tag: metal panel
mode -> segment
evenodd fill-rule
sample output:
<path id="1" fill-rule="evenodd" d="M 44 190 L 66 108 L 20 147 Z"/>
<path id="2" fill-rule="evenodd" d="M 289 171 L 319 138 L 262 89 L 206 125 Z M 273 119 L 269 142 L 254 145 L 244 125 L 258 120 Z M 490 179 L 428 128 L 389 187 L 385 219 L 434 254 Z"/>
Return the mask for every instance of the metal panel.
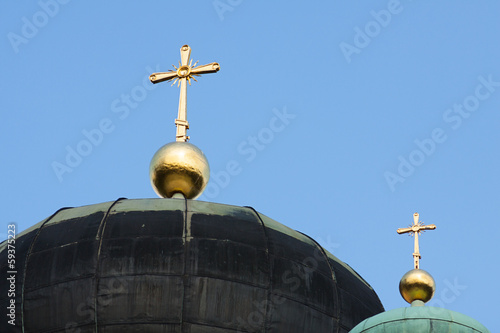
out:
<path id="1" fill-rule="evenodd" d="M 168 275 L 182 275 L 184 262 L 184 246 L 181 238 L 172 238 L 145 237 L 141 238 L 132 238 L 103 240 L 101 250 L 99 272 L 100 276 L 128 275 L 145 274 Z"/>
<path id="2" fill-rule="evenodd" d="M 231 281 L 204 277 L 190 277 L 187 286 L 185 293 L 184 312 L 183 318 L 186 322 L 237 330 L 240 322 L 245 320 L 256 310 L 253 303 L 254 300 L 266 300 L 268 290 L 244 284 Z M 264 324 L 263 321 L 256 331 L 258 332 L 263 331 Z"/>
<path id="3" fill-rule="evenodd" d="M 190 241 L 189 261 L 187 270 L 188 274 L 199 276 L 211 277 L 245 283 L 265 288 L 269 288 L 269 261 L 265 249 L 261 249 L 248 245 L 226 240 L 218 240 L 197 238 Z"/>
<path id="4" fill-rule="evenodd" d="M 15 268 L 17 272 L 15 286 L 15 321 L 16 327 L 20 329 L 22 316 L 22 293 L 24 282 L 26 260 L 26 256 L 33 240 L 36 236 L 38 230 L 35 229 L 17 238 L 15 242 Z M 7 241 L 4 241 L 0 246 L 4 248 L 0 251 L 0 271 L 4 277 L 0 282 L 0 301 L 1 309 L 0 314 L 4 320 L 0 320 L 0 332 L 6 332 L 13 329 L 11 325 L 7 323 L 7 314 L 11 311 L 7 309 L 10 301 L 8 294 L 10 287 L 10 283 L 7 279 L 8 263 L 8 252 Z"/>
<path id="5" fill-rule="evenodd" d="M 181 277 L 171 276 L 138 275 L 136 276 L 119 276 L 102 278 L 99 280 L 97 296 L 97 322 L 98 326 L 102 325 L 117 324 L 159 323 L 163 324 L 180 324 L 182 320 L 181 314 L 182 308 L 178 305 L 182 303 L 183 295 L 183 285 Z"/>
<path id="6" fill-rule="evenodd" d="M 270 322 L 269 327 L 271 332 L 337 332 L 337 320 L 330 315 L 314 309 L 309 306 L 286 298 L 282 298 L 279 303 L 273 303 L 269 311 L 270 315 Z"/>
<path id="7" fill-rule="evenodd" d="M 88 294 L 95 289 L 95 280 L 91 278 L 70 281 L 63 282 L 43 288 L 36 289 L 25 293 L 24 302 L 25 332 L 42 332 L 46 331 L 59 330 L 72 323 L 77 323 L 80 325 L 90 324 L 94 322 L 94 307 L 93 298 Z"/>

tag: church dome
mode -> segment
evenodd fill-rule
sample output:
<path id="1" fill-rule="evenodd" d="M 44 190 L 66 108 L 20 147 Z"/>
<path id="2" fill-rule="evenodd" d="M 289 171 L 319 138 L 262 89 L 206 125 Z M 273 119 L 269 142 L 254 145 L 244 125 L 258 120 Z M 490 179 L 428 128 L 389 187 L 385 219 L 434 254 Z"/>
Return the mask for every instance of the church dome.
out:
<path id="1" fill-rule="evenodd" d="M 413 306 L 411 307 L 399 308 L 382 313 L 367 319 L 356 326 L 350 333 L 376 333 L 399 332 L 426 333 L 489 333 L 490 331 L 477 321 L 463 314 L 453 311 L 437 307 L 419 306 Z"/>
<path id="2" fill-rule="evenodd" d="M 354 270 L 324 249 L 310 237 L 289 228 L 247 207 L 240 207 L 180 199 L 120 199 L 113 202 L 60 210 L 45 220 L 19 234 L 16 240 L 16 329 L 1 320 L 1 332 L 178 332 L 228 333 L 233 332 L 347 332 L 360 322 L 384 310 L 376 293 Z M 7 296 L 8 283 L 4 279 L 0 284 L 0 306 L 5 310 L 9 303 Z M 7 241 L 0 244 L 0 262 L 2 273 L 7 270 Z"/>

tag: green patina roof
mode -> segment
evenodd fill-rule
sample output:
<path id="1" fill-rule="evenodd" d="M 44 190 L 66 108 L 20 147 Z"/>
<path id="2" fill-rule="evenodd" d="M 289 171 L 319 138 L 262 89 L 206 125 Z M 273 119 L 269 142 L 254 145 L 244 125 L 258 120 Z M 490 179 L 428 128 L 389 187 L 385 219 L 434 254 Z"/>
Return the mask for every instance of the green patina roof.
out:
<path id="1" fill-rule="evenodd" d="M 352 329 L 349 333 L 375 333 L 379 332 L 390 333 L 439 333 L 443 332 L 450 333 L 491 333 L 481 323 L 463 314 L 453 311 L 436 307 L 419 306 L 413 307 L 400 308 L 381 313 L 365 320 Z"/>

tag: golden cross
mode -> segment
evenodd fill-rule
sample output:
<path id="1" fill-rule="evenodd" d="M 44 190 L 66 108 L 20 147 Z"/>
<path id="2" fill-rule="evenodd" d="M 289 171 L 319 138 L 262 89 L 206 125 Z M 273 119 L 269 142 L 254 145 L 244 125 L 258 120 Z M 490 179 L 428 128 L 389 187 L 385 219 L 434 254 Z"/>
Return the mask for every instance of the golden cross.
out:
<path id="1" fill-rule="evenodd" d="M 414 245 L 414 251 L 413 255 L 414 259 L 414 268 L 419 270 L 419 259 L 421 259 L 421 254 L 420 256 L 419 250 L 418 235 L 422 232 L 426 230 L 433 230 L 437 228 L 434 224 L 428 225 L 424 225 L 423 222 L 419 222 L 419 213 L 413 214 L 414 220 L 413 224 L 408 228 L 401 228 L 397 229 L 397 233 L 400 234 L 408 233 L 415 238 Z"/>
<path id="2" fill-rule="evenodd" d="M 191 86 L 191 79 L 197 81 L 194 76 L 199 76 L 202 74 L 213 73 L 217 72 L 220 68 L 219 64 L 215 62 L 205 65 L 196 66 L 197 62 L 193 65 L 190 59 L 191 48 L 187 45 L 183 45 L 180 50 L 181 56 L 181 61 L 178 68 L 173 65 L 176 70 L 170 70 L 167 72 L 154 73 L 150 75 L 150 81 L 155 84 L 161 82 L 174 80 L 173 85 L 177 82 L 181 88 L 179 101 L 178 116 L 175 122 L 177 128 L 176 141 L 186 142 L 190 139 L 186 134 L 186 130 L 189 129 L 189 124 L 187 120 L 187 101 L 186 97 L 187 93 L 187 81 Z"/>

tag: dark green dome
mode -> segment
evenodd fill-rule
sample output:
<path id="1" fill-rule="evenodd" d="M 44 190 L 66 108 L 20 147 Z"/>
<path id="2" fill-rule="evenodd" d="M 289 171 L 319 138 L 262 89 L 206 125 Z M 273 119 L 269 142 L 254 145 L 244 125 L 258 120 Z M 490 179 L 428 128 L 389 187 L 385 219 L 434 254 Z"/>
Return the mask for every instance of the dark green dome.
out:
<path id="1" fill-rule="evenodd" d="M 490 333 L 485 327 L 477 321 L 467 316 L 457 312 L 437 307 L 419 306 L 400 308 L 381 313 L 365 320 L 352 329 L 349 333 L 390 333 L 388 332 L 409 333 Z"/>
<path id="2" fill-rule="evenodd" d="M 18 235 L 16 243 L 16 265 L 18 269 L 16 285 L 16 327 L 9 326 L 5 319 L 0 321 L 0 332 L 188 332 L 192 333 L 273 332 L 347 332 L 359 322 L 384 310 L 375 292 L 354 270 L 321 247 L 310 237 L 288 228 L 248 207 L 239 207 L 181 199 L 153 199 L 131 200 L 121 199 L 113 202 L 60 210 L 50 217 Z M 0 281 L 0 307 L 5 310 L 8 304 L 6 278 Z M 7 245 L 4 241 L 0 246 L 0 270 L 7 271 Z"/>

